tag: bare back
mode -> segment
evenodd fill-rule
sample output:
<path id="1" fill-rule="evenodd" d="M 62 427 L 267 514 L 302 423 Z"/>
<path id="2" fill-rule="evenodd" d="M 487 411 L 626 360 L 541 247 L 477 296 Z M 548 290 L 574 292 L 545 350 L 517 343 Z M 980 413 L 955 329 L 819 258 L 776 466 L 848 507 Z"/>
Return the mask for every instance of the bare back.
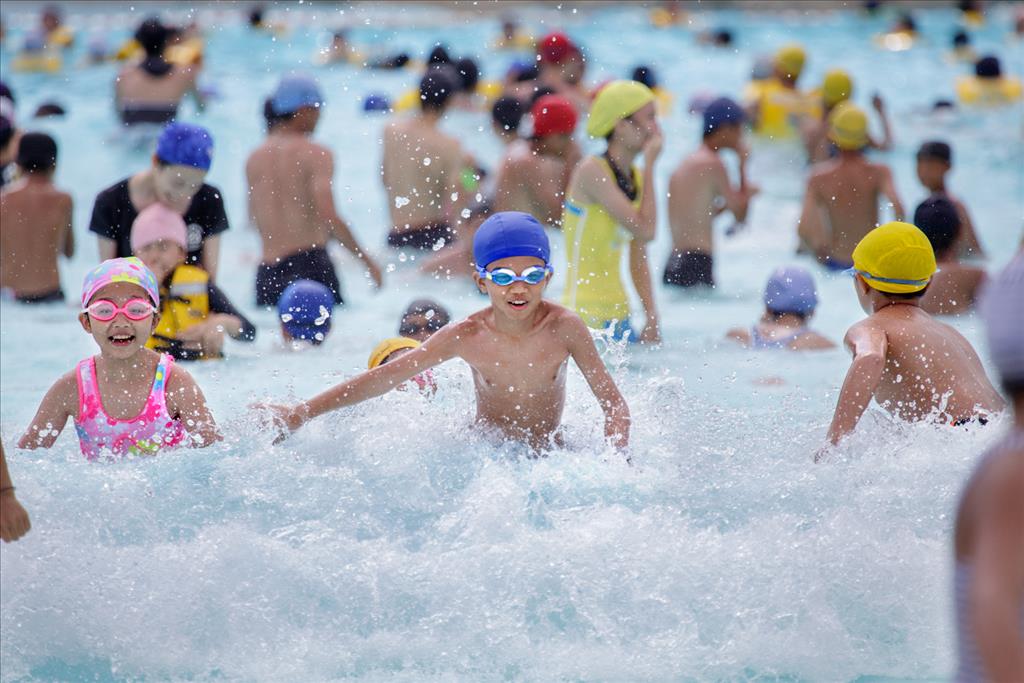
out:
<path id="1" fill-rule="evenodd" d="M 122 109 L 160 106 L 177 107 L 183 98 L 196 87 L 197 67 L 185 67 L 174 65 L 166 75 L 156 76 L 149 74 L 137 65 L 131 65 L 124 68 L 118 75 L 115 88 L 118 104 Z"/>
<path id="2" fill-rule="evenodd" d="M 817 165 L 808 181 L 805 213 L 811 206 L 822 214 L 816 217 L 822 221 L 824 228 L 824 255 L 841 262 L 850 262 L 856 244 L 871 230 L 878 225 L 879 211 L 879 199 L 887 182 L 891 182 L 891 175 L 887 167 L 867 161 L 863 156 L 843 157 Z"/>
<path id="3" fill-rule="evenodd" d="M 418 116 L 390 123 L 384 131 L 382 171 L 384 186 L 388 196 L 388 207 L 393 229 L 397 232 L 433 224 L 451 224 L 452 193 L 458 192 L 458 181 L 464 157 L 458 141 L 444 134 L 432 123 Z"/>
<path id="4" fill-rule="evenodd" d="M 316 247 L 325 247 L 331 234 L 329 220 L 320 215 L 314 194 L 316 182 L 330 182 L 329 176 L 333 168 L 332 154 L 329 150 L 311 141 L 304 135 L 288 132 L 273 132 L 250 156 L 245 167 L 249 188 L 250 214 L 261 236 L 263 252 L 263 263 L 270 264 L 281 258 Z"/>
<path id="5" fill-rule="evenodd" d="M 0 286 L 13 288 L 16 295 L 29 297 L 51 293 L 61 288 L 56 257 L 60 251 L 69 254 L 72 248 L 71 236 L 72 199 L 70 195 L 57 189 L 49 182 L 23 181 L 0 195 Z"/>
<path id="6" fill-rule="evenodd" d="M 934 275 L 921 302 L 921 307 L 930 314 L 953 315 L 971 310 L 974 306 L 981 288 L 985 281 L 986 275 L 983 269 L 954 262 L 939 262 L 939 272 Z"/>
<path id="7" fill-rule="evenodd" d="M 891 304 L 853 327 L 848 336 L 860 325 L 876 326 L 884 332 L 886 339 L 886 362 L 881 381 L 876 389 L 875 398 L 882 407 L 904 419 L 917 420 L 927 417 L 937 407 L 944 422 L 952 423 L 970 419 L 980 410 L 992 412 L 1002 409 L 1004 402 L 987 377 L 979 357 L 968 341 L 952 327 L 934 319 L 916 305 Z"/>
<path id="8" fill-rule="evenodd" d="M 724 165 L 716 153 L 702 144 L 696 151 L 684 159 L 670 178 L 668 213 L 674 249 L 680 251 L 693 251 L 712 253 L 713 249 L 712 223 L 717 212 L 714 207 L 715 199 L 721 195 L 720 179 L 726 175 Z"/>
<path id="9" fill-rule="evenodd" d="M 511 154 L 505 158 L 499 170 L 495 192 L 494 211 L 519 211 L 531 214 L 549 226 L 560 222 L 562 205 L 564 200 L 568 175 L 565 161 L 556 157 L 538 154 L 526 149 L 525 153 Z"/>

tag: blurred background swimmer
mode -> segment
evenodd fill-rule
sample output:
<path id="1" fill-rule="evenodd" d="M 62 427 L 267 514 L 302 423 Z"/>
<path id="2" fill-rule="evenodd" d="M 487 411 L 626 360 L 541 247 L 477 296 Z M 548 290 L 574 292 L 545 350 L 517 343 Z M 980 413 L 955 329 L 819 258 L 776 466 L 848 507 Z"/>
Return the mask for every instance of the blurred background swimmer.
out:
<path id="1" fill-rule="evenodd" d="M 818 305 L 817 291 L 812 275 L 804 268 L 792 266 L 777 268 L 768 279 L 763 297 L 765 310 L 759 321 L 749 328 L 733 328 L 725 336 L 755 350 L 784 349 L 796 351 L 832 349 L 836 345 L 823 335 L 809 328 L 808 323 Z"/>
<path id="2" fill-rule="evenodd" d="M 335 303 L 334 296 L 330 289 L 322 283 L 306 279 L 299 279 L 287 286 L 277 302 L 277 310 L 282 338 L 287 348 L 294 350 L 300 350 L 309 346 L 320 346 L 331 332 Z"/>

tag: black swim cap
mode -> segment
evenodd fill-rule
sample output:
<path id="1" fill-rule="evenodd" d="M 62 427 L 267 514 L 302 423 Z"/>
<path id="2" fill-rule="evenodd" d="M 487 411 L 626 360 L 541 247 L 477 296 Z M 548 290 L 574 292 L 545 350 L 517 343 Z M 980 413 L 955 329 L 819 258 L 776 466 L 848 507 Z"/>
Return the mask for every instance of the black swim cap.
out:
<path id="1" fill-rule="evenodd" d="M 461 92 L 474 92 L 479 81 L 480 72 L 477 64 L 472 58 L 461 58 L 454 63 L 455 68 L 460 80 L 461 88 Z"/>
<path id="2" fill-rule="evenodd" d="M 727 46 L 732 44 L 733 40 L 733 35 L 731 31 L 727 29 L 719 29 L 714 32 L 714 42 L 719 45 Z"/>
<path id="3" fill-rule="evenodd" d="M 458 90 L 460 82 L 454 68 L 447 64 L 439 64 L 430 68 L 421 80 L 419 89 L 420 95 L 420 105 L 422 110 L 442 110 L 446 107 L 450 97 Z"/>
<path id="4" fill-rule="evenodd" d="M 59 104 L 54 102 L 45 102 L 38 107 L 33 116 L 35 118 L 43 118 L 57 116 L 65 116 L 66 112 L 65 108 Z"/>
<path id="5" fill-rule="evenodd" d="M 16 163 L 25 172 L 45 172 L 55 169 L 57 156 L 57 146 L 55 140 L 45 133 L 33 132 L 24 134 L 19 141 Z"/>
<path id="6" fill-rule="evenodd" d="M 255 6 L 250 10 L 249 17 L 249 25 L 255 27 L 260 26 L 263 22 L 263 10 L 262 6 Z"/>
<path id="7" fill-rule="evenodd" d="M 14 136 L 15 130 L 10 121 L 7 117 L 0 116 L 0 150 L 5 149 Z"/>
<path id="8" fill-rule="evenodd" d="M 452 60 L 445 47 L 439 44 L 435 44 L 435 45 L 429 54 L 427 62 L 429 65 L 450 64 Z"/>
<path id="9" fill-rule="evenodd" d="M 542 97 L 553 94 L 557 94 L 553 88 L 546 86 L 541 86 L 539 87 L 535 87 L 530 99 L 530 108 Z"/>
<path id="10" fill-rule="evenodd" d="M 652 67 L 645 65 L 639 65 L 632 71 L 631 80 L 641 83 L 651 89 L 657 87 L 658 81 L 655 71 Z"/>
<path id="11" fill-rule="evenodd" d="M 952 153 L 950 145 L 943 141 L 934 140 L 923 142 L 917 153 L 917 159 L 928 158 L 937 159 L 952 165 Z"/>
<path id="12" fill-rule="evenodd" d="M 0 97 L 4 97 L 8 99 L 13 103 L 16 103 L 16 99 L 13 93 L 6 83 L 0 81 Z"/>
<path id="13" fill-rule="evenodd" d="M 954 34 L 952 40 L 954 47 L 963 47 L 969 45 L 970 41 L 969 35 L 962 29 L 958 29 Z"/>
<path id="14" fill-rule="evenodd" d="M 959 214 L 954 204 L 947 198 L 940 196 L 935 196 L 927 199 L 916 208 L 914 215 L 914 224 L 928 237 L 934 251 L 938 255 L 948 250 L 955 242 L 959 234 L 961 223 Z"/>
<path id="15" fill-rule="evenodd" d="M 1001 67 L 999 59 L 994 56 L 990 55 L 982 58 L 975 64 L 975 72 L 977 77 L 982 78 L 999 78 L 1001 75 Z"/>
<path id="16" fill-rule="evenodd" d="M 144 50 L 148 56 L 161 56 L 170 36 L 168 28 L 163 25 L 158 17 L 149 17 L 141 23 L 135 33 L 134 37 Z"/>
<path id="17" fill-rule="evenodd" d="M 506 96 L 497 99 L 492 107 L 491 115 L 494 123 L 508 131 L 516 132 L 518 129 L 525 110 L 522 102 L 516 98 Z"/>

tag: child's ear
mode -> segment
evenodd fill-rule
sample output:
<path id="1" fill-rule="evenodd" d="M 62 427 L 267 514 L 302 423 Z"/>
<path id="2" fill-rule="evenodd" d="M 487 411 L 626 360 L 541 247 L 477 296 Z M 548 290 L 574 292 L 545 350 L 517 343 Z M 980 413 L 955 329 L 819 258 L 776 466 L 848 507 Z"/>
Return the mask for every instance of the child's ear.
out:
<path id="1" fill-rule="evenodd" d="M 91 334 L 91 322 L 87 313 L 81 312 L 78 317 L 80 323 L 82 327 L 86 332 Z"/>
<path id="2" fill-rule="evenodd" d="M 155 332 L 159 323 L 161 316 L 161 312 L 158 310 L 154 312 L 152 322 L 150 336 Z"/>
<path id="3" fill-rule="evenodd" d="M 483 278 L 477 273 L 474 273 L 473 277 L 478 290 L 480 293 L 485 294 L 487 293 Z"/>

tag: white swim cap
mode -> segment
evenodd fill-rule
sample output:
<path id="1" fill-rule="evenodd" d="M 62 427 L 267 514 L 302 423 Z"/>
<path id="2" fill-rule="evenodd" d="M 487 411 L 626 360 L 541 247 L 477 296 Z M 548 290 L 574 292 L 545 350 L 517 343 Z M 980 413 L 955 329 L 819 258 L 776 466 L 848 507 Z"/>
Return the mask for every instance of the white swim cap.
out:
<path id="1" fill-rule="evenodd" d="M 1003 382 L 1024 382 L 1024 252 L 1019 252 L 1007 267 L 990 281 L 984 292 L 981 306 L 987 329 L 989 354 Z"/>

